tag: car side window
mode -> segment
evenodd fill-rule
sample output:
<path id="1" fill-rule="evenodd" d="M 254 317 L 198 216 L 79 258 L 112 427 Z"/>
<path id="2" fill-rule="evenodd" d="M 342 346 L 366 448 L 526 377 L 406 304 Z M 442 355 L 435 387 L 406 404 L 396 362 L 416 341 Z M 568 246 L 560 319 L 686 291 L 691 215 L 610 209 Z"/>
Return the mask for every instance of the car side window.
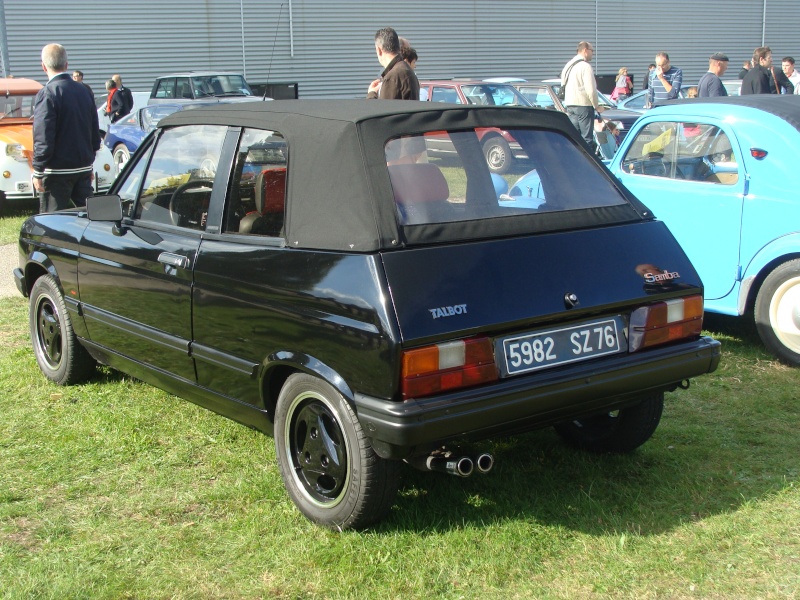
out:
<path id="1" fill-rule="evenodd" d="M 443 102 L 461 104 L 461 101 L 456 90 L 452 88 L 442 87 L 434 87 L 432 91 L 431 100 L 433 102 Z"/>
<path id="2" fill-rule="evenodd" d="M 223 232 L 274 237 L 282 237 L 285 217 L 285 207 L 287 172 L 287 143 L 280 132 L 248 128 L 242 132 L 226 210 Z"/>
<path id="3" fill-rule="evenodd" d="M 194 125 L 164 130 L 158 139 L 137 200 L 135 211 L 135 219 L 201 230 L 205 228 L 211 194 L 226 130 L 224 126 Z"/>
<path id="4" fill-rule="evenodd" d="M 732 185 L 738 181 L 738 167 L 733 149 L 729 138 L 719 127 L 709 124 L 689 122 L 652 122 L 639 131 L 622 161 L 622 168 L 626 173 L 726 185 Z"/>
<path id="5" fill-rule="evenodd" d="M 175 98 L 175 78 L 167 78 L 160 80 L 157 86 L 155 94 L 155 98 L 164 99 L 171 99 Z"/>
<path id="6" fill-rule="evenodd" d="M 149 149 L 141 153 L 136 164 L 129 167 L 124 180 L 118 188 L 117 192 L 122 202 L 124 216 L 129 217 L 133 217 L 133 208 L 139 192 L 150 153 L 152 152 L 152 143 Z"/>
<path id="7" fill-rule="evenodd" d="M 555 104 L 546 87 L 532 87 L 521 87 L 520 92 L 530 103 L 537 107 L 544 108 L 553 109 L 555 108 Z"/>
<path id="8" fill-rule="evenodd" d="M 191 82 L 189 78 L 177 78 L 176 82 L 175 93 L 175 97 L 179 99 L 193 99 L 194 97 Z"/>

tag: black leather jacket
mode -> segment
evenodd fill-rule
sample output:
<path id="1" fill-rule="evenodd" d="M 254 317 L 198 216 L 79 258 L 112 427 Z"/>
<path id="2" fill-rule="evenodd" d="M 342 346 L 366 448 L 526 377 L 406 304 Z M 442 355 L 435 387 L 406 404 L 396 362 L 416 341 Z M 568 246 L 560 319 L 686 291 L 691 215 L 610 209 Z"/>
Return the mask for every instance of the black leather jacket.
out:
<path id="1" fill-rule="evenodd" d="M 34 143 L 33 162 L 34 177 L 42 177 L 46 175 L 73 174 L 91 171 L 95 155 L 101 144 L 97 112 L 90 93 L 81 83 L 72 80 L 70 74 L 65 72 L 53 77 L 36 95 L 33 117 L 33 137 Z"/>

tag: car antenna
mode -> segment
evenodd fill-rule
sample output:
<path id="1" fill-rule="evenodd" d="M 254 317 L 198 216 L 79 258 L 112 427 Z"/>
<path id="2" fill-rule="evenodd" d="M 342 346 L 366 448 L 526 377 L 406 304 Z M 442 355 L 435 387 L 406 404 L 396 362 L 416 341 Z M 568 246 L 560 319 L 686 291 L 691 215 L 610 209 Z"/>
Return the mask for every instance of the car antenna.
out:
<path id="1" fill-rule="evenodd" d="M 262 100 L 266 101 L 267 95 L 268 87 L 271 70 L 272 59 L 273 59 L 278 32 L 282 15 L 282 11 L 285 3 L 283 1 L 280 5 L 279 15 L 277 20 L 276 27 L 275 35 L 273 41 L 273 45 L 268 65 L 267 78 L 263 95 Z"/>

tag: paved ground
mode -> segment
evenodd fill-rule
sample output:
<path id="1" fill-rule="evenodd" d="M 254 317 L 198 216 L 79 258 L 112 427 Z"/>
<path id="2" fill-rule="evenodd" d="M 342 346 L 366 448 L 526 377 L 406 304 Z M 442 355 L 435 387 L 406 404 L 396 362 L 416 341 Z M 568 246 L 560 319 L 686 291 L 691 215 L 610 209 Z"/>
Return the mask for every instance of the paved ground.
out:
<path id="1" fill-rule="evenodd" d="M 12 243 L 0 246 L 0 298 L 13 296 L 17 297 L 21 297 L 14 283 L 12 272 L 14 268 L 18 267 L 18 255 L 17 244 Z"/>

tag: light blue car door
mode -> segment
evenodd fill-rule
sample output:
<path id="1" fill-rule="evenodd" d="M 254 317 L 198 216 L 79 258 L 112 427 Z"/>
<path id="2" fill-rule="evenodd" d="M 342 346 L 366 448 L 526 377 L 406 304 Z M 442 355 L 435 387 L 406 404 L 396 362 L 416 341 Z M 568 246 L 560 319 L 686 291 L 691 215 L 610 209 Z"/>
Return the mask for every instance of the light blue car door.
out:
<path id="1" fill-rule="evenodd" d="M 731 131 L 716 122 L 687 122 L 662 118 L 648 123 L 638 130 L 612 162 L 612 170 L 627 188 L 650 208 L 657 218 L 664 221 L 686 252 L 703 280 L 706 300 L 722 299 L 734 290 L 739 279 L 741 223 L 744 197 L 746 193 L 746 175 L 741 151 Z"/>

